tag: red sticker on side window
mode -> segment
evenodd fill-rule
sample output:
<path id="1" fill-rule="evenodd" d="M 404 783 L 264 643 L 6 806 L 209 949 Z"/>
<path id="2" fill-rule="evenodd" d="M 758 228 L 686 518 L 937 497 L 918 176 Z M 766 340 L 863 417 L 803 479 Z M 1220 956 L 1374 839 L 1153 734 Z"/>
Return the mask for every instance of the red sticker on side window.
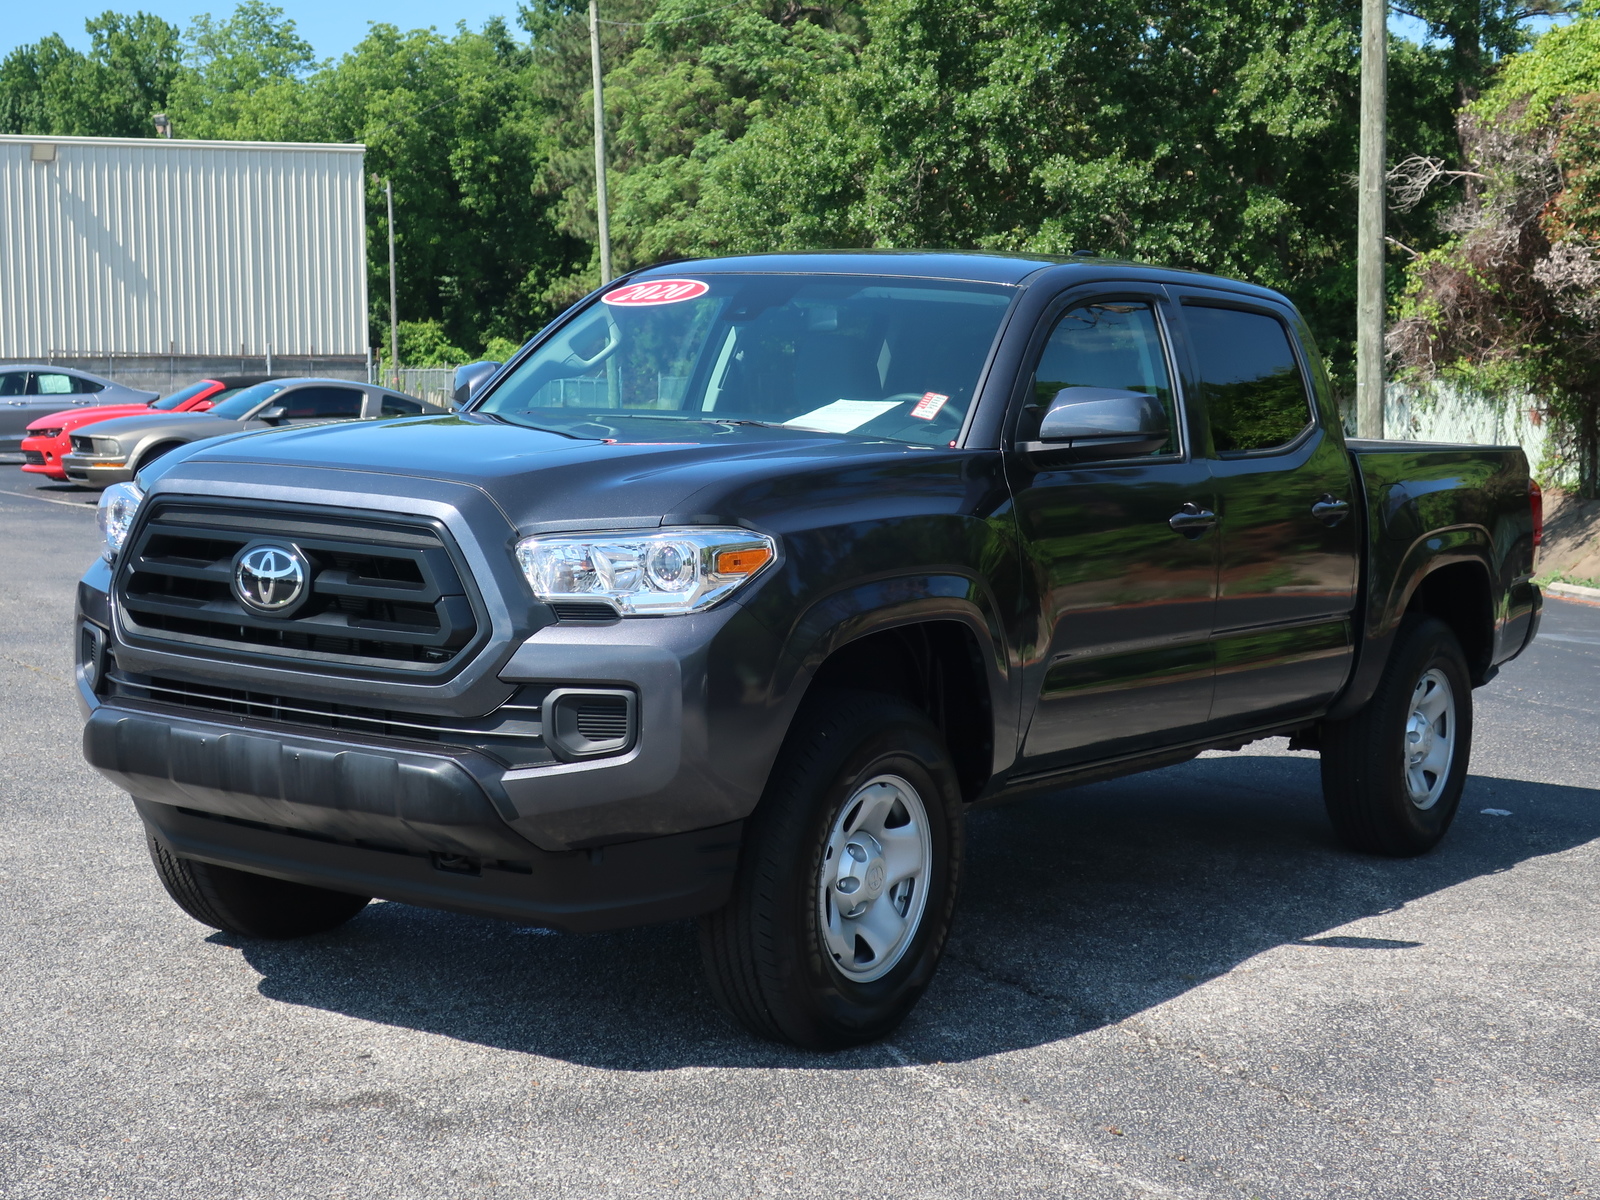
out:
<path id="1" fill-rule="evenodd" d="M 946 395 L 932 392 L 926 392 L 911 410 L 909 415 L 916 418 L 927 420 L 932 420 L 950 398 Z"/>
<path id="2" fill-rule="evenodd" d="M 655 279 L 627 285 L 605 294 L 602 299 L 604 303 L 620 306 L 647 306 L 681 302 L 705 295 L 709 290 L 709 285 L 703 281 L 687 279 Z"/>

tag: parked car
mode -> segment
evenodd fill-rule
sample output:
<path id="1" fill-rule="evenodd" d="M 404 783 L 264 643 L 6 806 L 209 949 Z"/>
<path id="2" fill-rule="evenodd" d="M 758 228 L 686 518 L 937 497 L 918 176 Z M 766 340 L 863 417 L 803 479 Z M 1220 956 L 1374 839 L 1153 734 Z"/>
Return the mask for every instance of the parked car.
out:
<path id="1" fill-rule="evenodd" d="M 70 433 L 88 424 L 122 416 L 144 414 L 150 411 L 173 412 L 204 412 L 234 392 L 271 378 L 263 376 L 229 377 L 203 379 L 168 395 L 143 404 L 123 405 L 102 405 L 61 410 L 33 420 L 28 426 L 21 447 L 24 457 L 23 471 L 58 480 L 68 479 L 61 462 L 70 451 Z"/>
<path id="2" fill-rule="evenodd" d="M 19 451 L 28 425 L 35 419 L 66 407 L 113 405 L 142 405 L 158 398 L 158 393 L 138 390 L 74 369 L 41 364 L 2 364 L 0 368 L 0 452 Z"/>
<path id="3" fill-rule="evenodd" d="M 1541 516 L 1521 449 L 1345 440 L 1318 350 L 1296 309 L 1279 293 L 1225 279 L 1102 260 L 980 255 L 821 253 L 679 263 L 626 277 L 563 315 L 481 385 L 458 416 L 244 435 L 171 454 L 101 499 L 107 550 L 78 587 L 77 677 L 87 761 L 132 795 L 165 888 L 198 921 L 243 937 L 301 937 L 347 922 L 374 896 L 579 932 L 697 916 L 711 996 L 755 1034 L 819 1048 L 855 1044 L 890 1031 L 930 983 L 952 925 L 967 807 L 1013 793 L 1101 780 L 1280 735 L 1322 754 L 1322 789 L 1334 832 L 1353 848 L 1391 856 L 1424 853 L 1445 835 L 1463 795 L 1472 739 L 1472 693 L 1535 636 L 1542 599 L 1530 577 Z"/>
<path id="4" fill-rule="evenodd" d="M 269 380 L 244 389 L 201 413 L 156 413 L 123 417 L 97 425 L 91 432 L 71 433 L 71 452 L 61 460 L 67 479 L 97 487 L 132 479 L 139 469 L 183 444 L 247 430 L 306 423 L 445 413 L 449 410 L 381 386 L 334 379 L 294 378 Z"/>

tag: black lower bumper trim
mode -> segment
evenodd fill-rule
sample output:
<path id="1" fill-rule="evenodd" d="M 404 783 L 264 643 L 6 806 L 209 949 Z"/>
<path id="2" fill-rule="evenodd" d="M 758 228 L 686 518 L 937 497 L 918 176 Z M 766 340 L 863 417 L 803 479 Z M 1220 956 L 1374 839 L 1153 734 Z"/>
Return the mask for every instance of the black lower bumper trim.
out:
<path id="1" fill-rule="evenodd" d="M 686 918 L 718 909 L 728 898 L 737 861 L 742 821 L 683 834 L 612 845 L 596 851 L 533 852 L 513 871 L 486 864 L 476 875 L 440 867 L 435 856 L 369 849 L 134 798 L 145 824 L 167 847 L 180 856 L 335 890 L 479 916 L 491 916 L 580 934 Z"/>

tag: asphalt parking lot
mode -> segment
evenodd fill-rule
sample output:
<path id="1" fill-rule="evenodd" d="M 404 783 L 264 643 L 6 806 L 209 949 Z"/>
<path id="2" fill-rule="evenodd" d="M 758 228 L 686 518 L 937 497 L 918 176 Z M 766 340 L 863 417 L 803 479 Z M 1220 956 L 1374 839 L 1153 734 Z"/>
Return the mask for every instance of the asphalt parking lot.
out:
<path id="1" fill-rule="evenodd" d="M 98 549 L 90 493 L 36 484 L 5 464 L 0 488 L 0 1197 L 826 1196 L 831 1197 L 1560 1197 L 1600 1193 L 1600 902 L 1600 607 L 1549 600 L 1542 640 L 1477 696 L 1477 743 L 1463 812 L 1443 847 L 1419 861 L 1367 860 L 1336 848 L 1320 807 L 1316 759 L 1276 741 L 1154 773 L 980 811 L 970 823 L 970 867 L 951 953 L 925 1002 L 890 1042 L 831 1057 L 760 1044 L 726 1026 L 709 1006 L 688 924 L 578 938 L 383 903 L 333 934 L 289 944 L 244 943 L 194 924 L 160 891 L 131 805 L 81 762 L 68 649 L 74 579 Z"/>

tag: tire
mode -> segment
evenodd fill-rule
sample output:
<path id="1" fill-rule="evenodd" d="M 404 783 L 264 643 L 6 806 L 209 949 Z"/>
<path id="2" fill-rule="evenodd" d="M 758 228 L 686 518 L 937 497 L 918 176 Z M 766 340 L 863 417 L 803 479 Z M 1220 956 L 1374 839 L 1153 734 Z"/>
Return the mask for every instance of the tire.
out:
<path id="1" fill-rule="evenodd" d="M 723 909 L 700 919 L 700 945 L 710 989 L 725 1014 L 757 1036 L 813 1049 L 839 1049 L 871 1041 L 892 1031 L 916 1003 L 934 975 L 948 936 L 958 886 L 963 842 L 962 800 L 953 765 L 937 731 L 919 711 L 893 698 L 868 693 L 831 692 L 809 699 L 798 715 L 747 830 L 732 898 Z"/>
<path id="2" fill-rule="evenodd" d="M 1470 757 L 1472 728 L 1471 686 L 1465 657 L 1453 632 L 1437 618 L 1415 615 L 1404 618 L 1391 656 L 1373 696 L 1359 712 L 1347 720 L 1323 723 L 1321 774 L 1326 809 L 1337 834 L 1352 849 L 1399 858 L 1426 853 L 1444 837 L 1459 806 Z"/>
<path id="3" fill-rule="evenodd" d="M 169 895 L 186 913 L 202 924 L 243 937 L 267 939 L 290 939 L 328 931 L 348 922 L 365 908 L 370 898 L 305 885 L 179 857 L 147 832 L 147 845 L 158 875 Z"/>

